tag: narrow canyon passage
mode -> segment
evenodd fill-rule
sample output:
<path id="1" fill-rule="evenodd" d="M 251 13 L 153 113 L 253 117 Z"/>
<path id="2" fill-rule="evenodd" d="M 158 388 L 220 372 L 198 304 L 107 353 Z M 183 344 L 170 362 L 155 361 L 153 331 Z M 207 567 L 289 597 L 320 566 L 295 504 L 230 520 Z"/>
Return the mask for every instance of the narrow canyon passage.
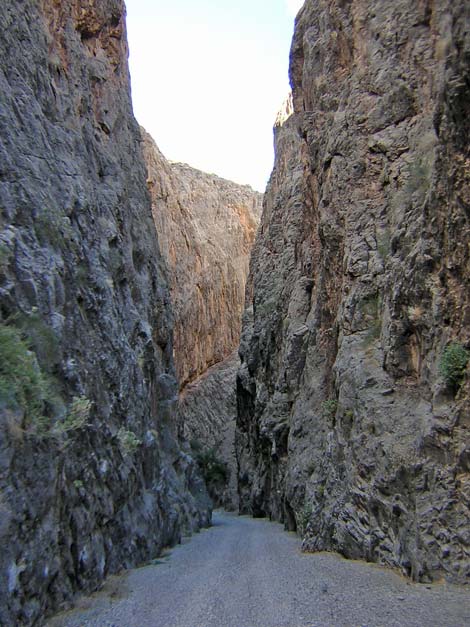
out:
<path id="1" fill-rule="evenodd" d="M 214 526 L 193 537 L 153 564 L 128 572 L 104 587 L 110 594 L 100 593 L 82 601 L 80 609 L 51 620 L 47 627 L 351 627 L 359 626 L 388 627 L 463 627 L 470 623 L 470 598 L 463 589 L 449 585 L 433 585 L 413 584 L 390 571 L 361 562 L 348 561 L 329 553 L 306 554 L 300 552 L 300 542 L 295 534 L 284 532 L 282 526 L 264 519 L 254 519 L 216 511 L 214 515 Z"/>

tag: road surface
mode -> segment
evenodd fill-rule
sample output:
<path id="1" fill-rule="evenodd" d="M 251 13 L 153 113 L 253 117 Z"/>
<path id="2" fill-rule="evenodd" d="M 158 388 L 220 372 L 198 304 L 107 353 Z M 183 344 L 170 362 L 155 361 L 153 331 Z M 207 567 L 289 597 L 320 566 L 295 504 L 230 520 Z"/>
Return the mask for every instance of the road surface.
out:
<path id="1" fill-rule="evenodd" d="M 227 513 L 215 512 L 213 527 L 202 531 L 150 565 L 129 571 L 121 576 L 110 578 L 103 591 L 80 601 L 79 608 L 48 621 L 48 627 L 466 627 L 470 624 L 470 590 L 442 584 L 414 584 L 387 569 L 357 561 L 347 560 L 330 553 L 306 554 L 300 553 L 300 543 L 295 534 L 285 532 L 280 524 Z"/>

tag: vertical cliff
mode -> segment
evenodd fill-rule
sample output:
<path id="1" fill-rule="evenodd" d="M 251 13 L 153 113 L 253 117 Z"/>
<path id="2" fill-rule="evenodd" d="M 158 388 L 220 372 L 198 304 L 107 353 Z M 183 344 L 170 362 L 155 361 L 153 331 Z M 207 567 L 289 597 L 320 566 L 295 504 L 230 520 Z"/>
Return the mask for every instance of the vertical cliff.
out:
<path id="1" fill-rule="evenodd" d="M 153 224 L 139 129 L 131 113 L 123 0 L 56 1 L 16 0 L 0 3 L 0 46 L 2 62 L 0 72 L 0 539 L 0 624 L 32 624 L 73 596 L 76 591 L 94 589 L 106 574 L 155 556 L 163 545 L 177 541 L 183 529 L 194 529 L 208 521 L 209 512 L 193 461 L 178 448 L 176 403 L 178 388 L 173 361 L 172 328 L 168 290 Z"/>
<path id="2" fill-rule="evenodd" d="M 221 460 L 227 464 L 231 477 L 228 488 L 213 488 L 212 496 L 231 510 L 237 508 L 236 487 L 237 468 L 233 449 L 236 410 L 235 397 L 235 379 L 239 359 L 233 354 L 239 343 L 250 254 L 261 212 L 262 195 L 250 188 L 195 169 L 185 164 L 169 162 L 162 154 L 149 134 L 142 129 L 144 153 L 148 171 L 147 183 L 151 194 L 153 214 L 163 257 L 167 263 L 171 298 L 174 312 L 174 357 L 182 391 L 179 407 L 180 420 L 187 438 L 203 450 L 213 449 Z"/>
<path id="3" fill-rule="evenodd" d="M 144 152 L 148 170 L 147 182 L 152 198 L 153 213 L 162 252 L 168 266 L 170 290 L 175 315 L 174 342 L 175 362 L 181 386 L 195 379 L 213 365 L 227 358 L 238 345 L 239 340 L 250 254 L 261 212 L 262 195 L 252 189 L 193 168 L 185 164 L 168 162 L 161 153 L 150 135 L 144 132 Z"/>
<path id="4" fill-rule="evenodd" d="M 418 580 L 429 580 L 443 576 L 456 581 L 470 580 L 469 498 L 470 494 L 470 383 L 465 371 L 470 343 L 469 236 L 470 199 L 469 120 L 470 75 L 469 6 L 464 1 L 307 0 L 297 18 L 290 62 L 294 113 L 276 123 L 276 162 L 265 197 L 262 220 L 251 263 L 254 297 L 253 312 L 247 311 L 241 346 L 242 364 L 237 379 L 239 486 L 243 511 L 269 515 L 302 532 L 306 550 L 330 549 L 395 566 Z"/>

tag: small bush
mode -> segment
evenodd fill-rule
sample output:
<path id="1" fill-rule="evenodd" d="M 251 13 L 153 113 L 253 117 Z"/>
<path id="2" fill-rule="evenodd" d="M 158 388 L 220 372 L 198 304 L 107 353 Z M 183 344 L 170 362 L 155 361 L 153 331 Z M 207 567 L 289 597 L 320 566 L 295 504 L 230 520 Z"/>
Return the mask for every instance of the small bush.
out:
<path id="1" fill-rule="evenodd" d="M 74 397 L 63 420 L 56 425 L 55 429 L 57 433 L 66 433 L 80 429 L 88 426 L 88 421 L 92 405 L 92 402 L 84 396 L 80 397 Z"/>
<path id="2" fill-rule="evenodd" d="M 214 449 L 212 448 L 204 451 L 200 448 L 195 450 L 193 445 L 193 450 L 195 458 L 200 468 L 210 495 L 212 496 L 219 490 L 227 485 L 229 478 L 229 471 L 226 463 L 219 459 Z"/>
<path id="3" fill-rule="evenodd" d="M 0 243 L 0 271 L 5 271 L 9 265 L 12 254 L 11 250 L 3 243 Z"/>
<path id="4" fill-rule="evenodd" d="M 35 225 L 35 232 L 42 244 L 49 242 L 54 247 L 59 249 L 71 241 L 73 234 L 73 230 L 71 224 L 70 219 L 65 215 L 56 207 L 44 208 L 36 215 Z"/>
<path id="5" fill-rule="evenodd" d="M 53 329 L 45 323 L 35 308 L 30 314 L 19 314 L 12 317 L 11 321 L 15 326 L 21 330 L 23 336 L 27 339 L 29 347 L 33 350 L 43 369 L 50 372 L 53 368 L 60 360 L 60 349 L 58 339 Z"/>
<path id="6" fill-rule="evenodd" d="M 321 406 L 323 415 L 327 417 L 333 417 L 336 413 L 336 412 L 338 405 L 338 401 L 335 399 L 329 399 L 325 401 L 323 401 Z"/>
<path id="7" fill-rule="evenodd" d="M 124 429 L 124 427 L 121 427 L 118 432 L 117 435 L 120 447 L 124 454 L 128 455 L 134 453 L 143 442 L 138 438 L 134 432 Z"/>
<path id="8" fill-rule="evenodd" d="M 442 355 L 439 367 L 440 373 L 443 377 L 446 383 L 451 387 L 455 388 L 461 385 L 465 371 L 470 355 L 469 351 L 465 349 L 462 345 L 456 342 L 453 342 L 446 347 Z"/>
<path id="9" fill-rule="evenodd" d="M 21 409 L 24 413 L 23 428 L 32 427 L 39 434 L 44 433 L 49 427 L 49 420 L 45 415 L 46 403 L 50 397 L 50 387 L 47 378 L 42 371 L 34 354 L 17 329 L 3 324 L 0 328 L 0 404 L 8 409 L 15 410 Z"/>
<path id="10" fill-rule="evenodd" d="M 309 503 L 305 503 L 303 507 L 300 511 L 296 513 L 296 520 L 298 532 L 302 537 L 305 533 L 307 528 L 308 523 L 309 523 L 313 513 L 312 505 Z"/>

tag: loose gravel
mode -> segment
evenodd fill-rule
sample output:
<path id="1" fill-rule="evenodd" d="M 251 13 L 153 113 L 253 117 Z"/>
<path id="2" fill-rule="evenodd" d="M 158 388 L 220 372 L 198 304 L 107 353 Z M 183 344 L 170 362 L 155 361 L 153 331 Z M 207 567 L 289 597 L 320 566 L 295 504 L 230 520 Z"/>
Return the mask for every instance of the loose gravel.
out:
<path id="1" fill-rule="evenodd" d="M 470 623 L 470 590 L 444 584 L 425 585 L 412 583 L 389 570 L 363 562 L 347 560 L 331 553 L 301 554 L 299 538 L 294 534 L 285 532 L 280 524 L 216 511 L 213 518 L 214 526 L 201 532 L 152 564 L 109 579 L 102 592 L 81 600 L 79 608 L 50 620 L 47 627 L 468 627 Z"/>

